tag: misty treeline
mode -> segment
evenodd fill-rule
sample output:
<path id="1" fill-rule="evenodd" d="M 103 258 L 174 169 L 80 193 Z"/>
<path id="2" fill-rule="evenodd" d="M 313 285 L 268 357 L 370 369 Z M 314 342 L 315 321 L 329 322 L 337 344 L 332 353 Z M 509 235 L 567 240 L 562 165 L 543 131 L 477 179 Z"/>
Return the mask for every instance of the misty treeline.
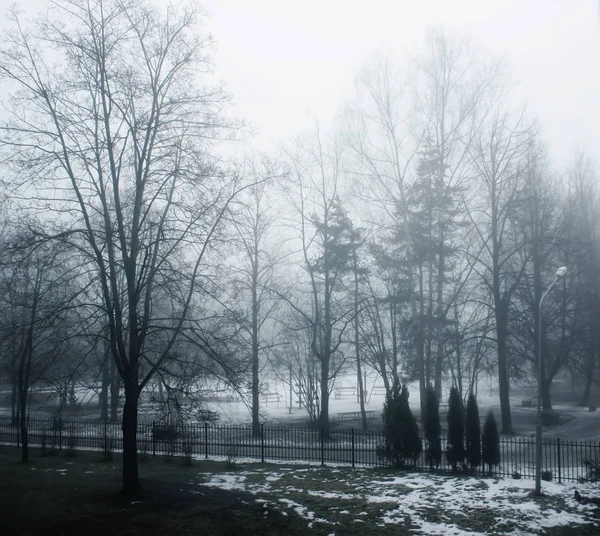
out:
<path id="1" fill-rule="evenodd" d="M 579 152 L 565 169 L 553 163 L 540 128 L 511 91 L 506 68 L 465 40 L 446 37 L 441 29 L 430 32 L 419 52 L 406 60 L 383 54 L 370 56 L 331 126 L 319 124 L 269 154 L 243 153 L 250 136 L 248 126 L 233 116 L 229 96 L 211 74 L 211 37 L 202 34 L 200 6 L 156 8 L 135 0 L 57 0 L 38 19 L 26 20 L 14 10 L 0 49 L 0 80 L 5 104 L 0 127 L 2 162 L 0 367 L 27 460 L 27 418 L 34 390 L 53 391 L 62 408 L 78 403 L 82 388 L 99 395 L 101 419 L 123 418 L 123 488 L 130 494 L 139 488 L 136 441 L 139 407 L 196 418 L 206 413 L 205 403 L 222 386 L 235 389 L 247 405 L 256 432 L 261 421 L 261 394 L 269 390 L 264 373 L 292 388 L 291 404 L 300 399 L 314 422 L 329 427 L 329 401 L 339 372 L 356 374 L 364 426 L 365 370 L 376 370 L 388 393 L 399 383 L 417 380 L 423 408 L 430 384 L 440 399 L 445 384 L 454 384 L 465 401 L 483 374 L 497 379 L 503 433 L 511 433 L 510 382 L 535 383 L 539 300 L 560 265 L 569 271 L 551 291 L 543 307 L 543 405 L 550 409 L 552 381 L 567 371 L 581 389 L 581 403 L 586 405 L 599 374 L 598 197 L 595 164 Z"/>

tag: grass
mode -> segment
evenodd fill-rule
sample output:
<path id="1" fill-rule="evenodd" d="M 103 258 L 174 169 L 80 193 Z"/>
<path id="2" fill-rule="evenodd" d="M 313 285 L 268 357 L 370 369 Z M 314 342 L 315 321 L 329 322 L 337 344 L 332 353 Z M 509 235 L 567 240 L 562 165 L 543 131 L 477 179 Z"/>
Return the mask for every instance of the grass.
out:
<path id="1" fill-rule="evenodd" d="M 91 536 L 98 534 L 134 534 L 287 535 L 347 535 L 462 534 L 471 533 L 504 534 L 527 533 L 556 535 L 577 534 L 585 535 L 598 534 L 600 518 L 597 509 L 582 506 L 572 501 L 573 487 L 546 484 L 549 493 L 541 498 L 530 497 L 529 481 L 519 481 L 404 473 L 388 469 L 359 469 L 247 463 L 228 468 L 226 461 L 194 460 L 191 467 L 184 466 L 180 457 L 168 462 L 160 456 L 139 465 L 144 492 L 135 503 L 127 502 L 120 494 L 120 456 L 116 453 L 113 461 L 101 462 L 99 453 L 78 452 L 76 458 L 40 457 L 39 450 L 32 450 L 32 463 L 26 466 L 19 464 L 19 450 L 5 447 L 0 455 L 0 512 L 0 534 L 73 534 Z M 563 519 L 544 528 L 553 517 Z M 581 488 L 582 493 L 589 493 L 592 487 Z"/>
<path id="2" fill-rule="evenodd" d="M 242 535 L 256 534 L 273 535 L 309 534 L 306 524 L 299 516 L 286 516 L 274 510 L 265 516 L 263 506 L 247 494 L 208 488 L 202 490 L 203 495 L 198 495 L 197 486 L 190 485 L 189 480 L 194 481 L 200 466 L 184 467 L 179 460 L 169 464 L 161 457 L 139 466 L 144 490 L 139 502 L 131 503 L 120 496 L 120 456 L 116 454 L 113 462 L 101 462 L 98 453 L 78 452 L 76 459 L 61 456 L 41 457 L 37 449 L 33 449 L 30 465 L 19 464 L 19 449 L 3 448 L 0 453 L 0 527 L 0 534 L 7 535 L 66 535 L 73 534 L 90 536 L 110 534 L 134 535 L 138 534 L 175 535 L 181 534 Z M 217 464 L 212 464 L 212 469 L 217 470 Z"/>

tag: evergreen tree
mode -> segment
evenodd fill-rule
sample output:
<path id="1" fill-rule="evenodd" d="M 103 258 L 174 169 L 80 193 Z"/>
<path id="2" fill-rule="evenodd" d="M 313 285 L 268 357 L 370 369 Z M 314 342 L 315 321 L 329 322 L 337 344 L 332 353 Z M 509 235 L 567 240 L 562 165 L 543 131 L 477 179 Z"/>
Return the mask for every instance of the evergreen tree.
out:
<path id="1" fill-rule="evenodd" d="M 401 455 L 401 447 L 402 443 L 401 430 L 398 425 L 399 419 L 400 397 L 400 391 L 399 386 L 396 382 L 393 387 L 387 394 L 384 402 L 382 415 L 383 427 L 384 443 L 379 450 L 379 455 L 391 461 L 396 467 L 400 467 Z"/>
<path id="2" fill-rule="evenodd" d="M 413 465 L 416 465 L 417 458 L 422 451 L 422 445 L 417 422 L 409 406 L 409 393 L 406 384 L 404 384 L 401 393 L 401 407 L 402 425 L 404 429 L 403 447 L 402 451 L 403 453 L 404 461 L 411 460 Z"/>
<path id="3" fill-rule="evenodd" d="M 466 459 L 469 464 L 472 471 L 481 464 L 481 434 L 478 405 L 475 395 L 471 392 L 468 398 L 466 411 L 465 438 L 466 450 L 465 455 Z"/>
<path id="4" fill-rule="evenodd" d="M 487 415 L 482 436 L 482 461 L 484 465 L 487 464 L 489 472 L 492 473 L 492 466 L 498 465 L 500 462 L 500 441 L 498 427 L 492 410 L 490 410 Z"/>
<path id="5" fill-rule="evenodd" d="M 429 465 L 430 469 L 439 467 L 441 460 L 441 428 L 438 399 L 434 387 L 430 384 L 427 391 L 426 405 L 424 409 L 423 422 L 424 432 L 427 443 L 426 456 L 426 460 Z"/>
<path id="6" fill-rule="evenodd" d="M 384 443 L 379 450 L 380 456 L 387 458 L 397 467 L 403 467 L 408 460 L 415 461 L 422 449 L 417 422 L 410 409 L 408 400 L 409 394 L 405 384 L 401 389 L 396 382 L 392 389 L 386 396 L 382 416 L 383 421 Z"/>
<path id="7" fill-rule="evenodd" d="M 448 435 L 447 456 L 448 460 L 452 465 L 453 471 L 457 471 L 457 464 L 463 462 L 465 457 L 464 438 L 465 417 L 462 399 L 457 388 L 453 386 L 450 391 L 448 406 Z"/>

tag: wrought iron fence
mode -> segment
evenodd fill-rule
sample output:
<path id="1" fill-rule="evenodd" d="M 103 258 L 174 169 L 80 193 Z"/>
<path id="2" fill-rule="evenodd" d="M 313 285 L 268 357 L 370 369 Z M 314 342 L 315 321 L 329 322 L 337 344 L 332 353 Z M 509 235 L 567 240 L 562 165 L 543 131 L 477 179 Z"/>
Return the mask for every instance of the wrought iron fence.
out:
<path id="1" fill-rule="evenodd" d="M 188 455 L 207 458 L 214 456 L 268 460 L 290 460 L 321 463 L 387 467 L 391 463 L 378 455 L 378 447 L 384 442 L 381 431 L 367 431 L 351 428 L 331 428 L 327 433 L 321 428 L 305 428 L 261 425 L 259 430 L 247 425 L 216 425 L 207 423 L 173 424 L 158 422 L 147 422 L 138 424 L 138 450 L 145 455 Z M 123 446 L 121 424 L 96 420 L 49 418 L 30 418 L 28 424 L 28 441 L 30 446 L 59 450 L 121 450 Z M 551 471 L 552 479 L 559 481 L 578 481 L 587 476 L 586 460 L 592 460 L 600 464 L 600 443 L 551 439 L 543 439 L 542 471 Z M 519 476 L 533 479 L 535 471 L 535 438 L 504 437 L 500 439 L 501 462 L 494 470 L 496 476 Z M 18 446 L 21 442 L 19 427 L 8 417 L 0 417 L 0 444 Z M 424 451 L 410 468 L 417 470 L 428 470 Z M 440 470 L 451 470 L 451 465 L 443 455 Z M 442 437 L 442 451 L 446 451 L 446 440 Z M 481 475 L 485 471 L 481 466 L 476 472 Z"/>

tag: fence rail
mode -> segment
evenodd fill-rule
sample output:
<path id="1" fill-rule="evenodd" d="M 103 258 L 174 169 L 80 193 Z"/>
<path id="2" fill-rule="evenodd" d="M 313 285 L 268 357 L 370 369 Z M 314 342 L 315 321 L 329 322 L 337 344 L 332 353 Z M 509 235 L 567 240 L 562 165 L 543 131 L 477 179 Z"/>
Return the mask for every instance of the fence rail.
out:
<path id="1" fill-rule="evenodd" d="M 383 439 L 381 431 L 364 431 L 352 428 L 331 428 L 327 435 L 322 428 L 305 428 L 262 425 L 256 430 L 246 425 L 216 425 L 207 423 L 173 424 L 151 422 L 138 424 L 138 450 L 147 455 L 163 454 L 201 456 L 207 458 L 211 456 L 225 456 L 266 460 L 293 460 L 311 462 L 385 467 L 391 464 L 378 456 L 377 449 Z M 117 451 L 123 449 L 121 423 L 71 418 L 30 418 L 28 425 L 28 441 L 30 446 L 61 450 L 69 449 L 102 451 L 107 449 Z M 587 476 L 586 459 L 600 463 L 600 443 L 543 439 L 542 471 L 551 471 L 553 479 L 559 481 L 577 481 Z M 525 478 L 533 478 L 535 473 L 535 438 L 508 438 L 500 439 L 501 462 L 493 474 L 500 476 L 513 476 L 516 472 Z M 0 444 L 18 446 L 21 442 L 19 427 L 8 417 L 0 416 Z M 415 470 L 427 470 L 424 451 L 416 462 Z M 450 470 L 451 466 L 443 455 L 440 470 Z M 446 451 L 446 440 L 442 437 L 442 451 Z M 483 468 L 478 468 L 479 474 L 483 473 Z"/>

